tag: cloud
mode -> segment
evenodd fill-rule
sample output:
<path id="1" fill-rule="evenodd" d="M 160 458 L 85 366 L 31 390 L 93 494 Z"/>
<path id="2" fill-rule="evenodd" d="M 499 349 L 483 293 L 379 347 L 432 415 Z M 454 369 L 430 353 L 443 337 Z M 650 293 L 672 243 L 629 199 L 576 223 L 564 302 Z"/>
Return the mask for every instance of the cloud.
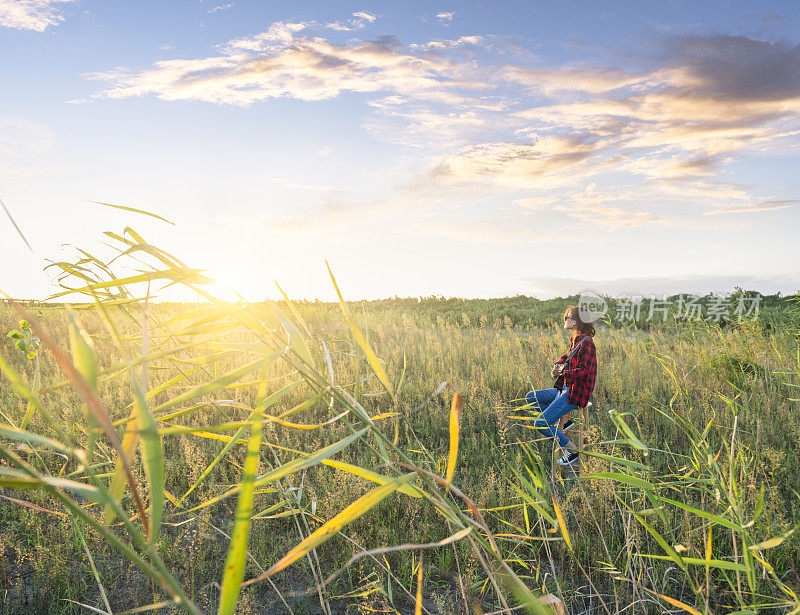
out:
<path id="1" fill-rule="evenodd" d="M 664 54 L 660 64 L 648 71 L 635 74 L 611 67 L 560 68 L 555 70 L 508 68 L 503 73 L 506 78 L 548 96 L 582 96 L 588 100 L 532 107 L 519 113 L 519 117 L 535 121 L 534 130 L 544 126 L 598 131 L 623 129 L 616 142 L 620 149 L 647 151 L 651 161 L 659 161 L 651 152 L 673 153 L 666 166 L 674 168 L 675 154 L 721 162 L 721 155 L 760 143 L 768 142 L 795 133 L 787 129 L 786 122 L 795 125 L 800 111 L 800 47 L 740 37 L 719 35 L 706 37 L 681 37 L 662 42 Z M 650 171 L 660 171 L 655 163 Z"/>
<path id="2" fill-rule="evenodd" d="M 310 22 L 291 23 L 277 22 L 266 31 L 250 37 L 233 40 L 221 46 L 221 54 L 198 59 L 158 61 L 150 68 L 137 73 L 120 69 L 87 75 L 91 78 L 108 82 L 111 86 L 94 96 L 98 98 L 123 98 L 153 94 L 165 100 L 195 100 L 244 106 L 272 98 L 287 97 L 310 101 L 334 98 L 346 92 L 375 93 L 391 92 L 448 104 L 457 104 L 467 99 L 461 89 L 485 87 L 481 82 L 462 78 L 467 76 L 462 68 L 442 56 L 410 52 L 394 37 L 384 36 L 372 41 L 354 41 L 337 45 L 319 37 L 298 37 L 299 32 L 315 25 Z"/>
<path id="3" fill-rule="evenodd" d="M 547 210 L 561 212 L 568 217 L 585 222 L 609 230 L 617 230 L 661 222 L 660 217 L 652 212 L 642 210 L 639 204 L 643 199 L 641 191 L 636 189 L 608 188 L 600 191 L 595 184 L 591 184 L 583 190 L 569 191 L 565 193 L 541 198 L 529 197 L 512 200 L 512 205 L 534 212 Z"/>
<path id="4" fill-rule="evenodd" d="M 435 16 L 441 23 L 448 24 L 452 23 L 455 12 L 440 12 Z"/>
<path id="5" fill-rule="evenodd" d="M 208 10 L 208 13 L 214 13 L 219 11 L 223 11 L 231 8 L 236 4 L 234 3 L 227 3 L 227 4 L 215 6 L 214 8 Z"/>
<path id="6" fill-rule="evenodd" d="M 61 5 L 75 0 L 0 0 L 0 26 L 4 27 L 41 32 L 45 31 L 47 27 L 56 25 L 65 19 L 59 10 Z"/>
<path id="7" fill-rule="evenodd" d="M 530 143 L 516 143 L 512 142 L 486 143 L 467 146 L 450 155 L 445 156 L 429 175 L 431 179 L 453 183 L 473 182 L 478 181 L 510 189 L 535 188 L 539 189 L 551 188 L 571 183 L 577 175 L 583 176 L 591 172 L 593 156 L 604 149 L 603 141 L 594 139 L 589 133 L 564 136 L 551 135 L 542 137 Z"/>
<path id="8" fill-rule="evenodd" d="M 348 19 L 345 23 L 338 21 L 332 22 L 325 24 L 325 28 L 337 31 L 350 31 L 361 30 L 377 20 L 377 16 L 361 11 L 352 14 L 352 18 Z"/>
<path id="9" fill-rule="evenodd" d="M 426 43 L 418 44 L 409 44 L 409 49 L 421 49 L 438 50 L 449 49 L 466 45 L 477 46 L 484 43 L 485 37 L 477 35 L 466 35 L 453 40 L 443 39 L 435 39 Z"/>
<path id="10" fill-rule="evenodd" d="M 734 213 L 751 213 L 784 209 L 792 207 L 800 203 L 800 200 L 773 200 L 754 203 L 717 209 L 710 211 L 704 213 L 707 215 L 714 215 Z"/>
<path id="11" fill-rule="evenodd" d="M 447 112 L 437 111 L 425 105 L 411 103 L 405 98 L 393 95 L 367 103 L 376 109 L 376 114 L 361 124 L 376 137 L 386 142 L 429 150 L 433 148 L 446 149 L 464 145 L 469 135 L 490 127 L 487 119 L 479 109 L 474 108 Z"/>
<path id="12" fill-rule="evenodd" d="M 369 13 L 361 11 L 359 12 L 353 13 L 353 17 L 360 20 L 371 23 L 376 21 L 377 17 Z"/>
<path id="13" fill-rule="evenodd" d="M 529 204 L 555 193 L 561 200 L 549 207 L 569 206 L 568 216 L 607 229 L 665 222 L 665 213 L 640 209 L 639 203 L 692 204 L 709 213 L 763 212 L 792 205 L 752 194 L 754 188 L 722 181 L 724 168 L 745 154 L 794 143 L 800 131 L 800 46 L 731 35 L 682 36 L 662 39 L 623 66 L 598 63 L 540 66 L 536 56 L 513 54 L 513 42 L 477 34 L 405 44 L 391 36 L 337 43 L 317 34 L 356 30 L 378 19 L 373 13 L 357 12 L 343 23 L 275 22 L 262 32 L 221 44 L 217 54 L 197 58 L 160 61 L 141 71 L 120 69 L 89 75 L 108 84 L 94 98 L 119 98 L 153 95 L 164 100 L 196 100 L 244 106 L 280 97 L 319 102 L 351 93 L 363 94 L 372 112 L 361 124 L 377 138 L 425 152 L 415 160 L 428 167 L 418 172 L 418 184 L 439 195 L 472 189 L 476 195 L 506 193 L 514 201 Z M 616 185 L 624 176 L 628 189 L 586 189 L 613 173 Z M 522 64 L 492 65 L 497 57 L 514 59 Z"/>

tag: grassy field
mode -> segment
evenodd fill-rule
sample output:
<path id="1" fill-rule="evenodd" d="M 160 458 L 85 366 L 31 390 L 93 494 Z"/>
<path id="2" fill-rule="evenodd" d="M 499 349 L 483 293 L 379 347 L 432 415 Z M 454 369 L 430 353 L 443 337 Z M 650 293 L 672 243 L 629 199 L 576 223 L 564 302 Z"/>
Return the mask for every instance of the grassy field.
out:
<path id="1" fill-rule="evenodd" d="M 0 396 L 0 614 L 120 612 L 153 604 L 154 612 L 319 613 L 376 612 L 488 613 L 528 603 L 529 612 L 543 612 L 532 599 L 551 592 L 572 612 L 799 612 L 800 502 L 794 481 L 799 474 L 798 343 L 790 301 L 768 297 L 760 319 L 723 327 L 700 323 L 614 323 L 597 333 L 599 373 L 588 433 L 592 448 L 580 478 L 563 480 L 553 469 L 554 446 L 538 437 L 520 400 L 529 389 L 550 387 L 549 368 L 569 343 L 558 322 L 568 299 L 544 302 L 522 297 L 484 301 L 436 298 L 341 304 L 158 304 L 145 299 L 159 281 L 196 284 L 196 273 L 132 235 L 128 244 L 156 260 L 150 276 L 110 279 L 107 263 L 84 260 L 61 267 L 89 301 L 83 306 L 0 306 L 0 331 L 19 331 L 2 349 Z M 130 479 L 118 451 L 128 452 Z"/>

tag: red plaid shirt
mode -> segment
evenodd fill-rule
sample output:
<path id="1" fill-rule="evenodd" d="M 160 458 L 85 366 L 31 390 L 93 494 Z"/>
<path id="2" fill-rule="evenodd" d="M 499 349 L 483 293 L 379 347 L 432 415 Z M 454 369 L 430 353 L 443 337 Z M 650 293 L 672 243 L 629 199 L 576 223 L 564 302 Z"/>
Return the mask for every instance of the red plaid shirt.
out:
<path id="1" fill-rule="evenodd" d="M 569 387 L 567 403 L 574 404 L 578 407 L 584 407 L 588 403 L 595 384 L 597 372 L 596 349 L 592 338 L 588 337 L 581 345 L 575 355 L 571 358 L 564 371 L 565 384 Z M 558 360 L 556 364 L 563 364 L 569 354 L 574 348 L 577 343 L 587 336 L 580 334 L 572 339 L 569 351 Z"/>

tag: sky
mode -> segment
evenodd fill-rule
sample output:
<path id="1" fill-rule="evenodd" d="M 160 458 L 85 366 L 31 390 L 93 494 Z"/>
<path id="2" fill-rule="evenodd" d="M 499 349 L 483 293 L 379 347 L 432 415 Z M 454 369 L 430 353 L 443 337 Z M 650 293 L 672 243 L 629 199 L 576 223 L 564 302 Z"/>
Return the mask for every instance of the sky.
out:
<path id="1" fill-rule="evenodd" d="M 731 292 L 736 287 L 788 294 L 800 290 L 800 39 L 800 4 L 794 2 L 672 1 L 310 2 L 51 0 L 0 0 L 0 198 L 33 249 L 28 249 L 10 220 L 0 212 L 0 290 L 17 298 L 43 298 L 55 292 L 49 262 L 75 258 L 74 246 L 110 256 L 102 233 L 132 227 L 149 241 L 217 279 L 211 290 L 224 297 L 275 298 L 277 280 L 290 297 L 334 299 L 326 259 L 347 299 L 419 296 L 499 297 L 523 294 L 546 298 L 592 290 L 611 293 Z M 98 205 L 97 201 L 152 211 L 174 223 Z"/>

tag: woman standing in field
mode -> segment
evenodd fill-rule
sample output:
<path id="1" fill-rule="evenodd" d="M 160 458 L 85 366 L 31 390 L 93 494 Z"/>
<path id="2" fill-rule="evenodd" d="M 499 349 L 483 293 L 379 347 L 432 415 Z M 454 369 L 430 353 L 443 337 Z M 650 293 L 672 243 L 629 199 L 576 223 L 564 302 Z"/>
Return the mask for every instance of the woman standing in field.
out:
<path id="1" fill-rule="evenodd" d="M 534 427 L 544 434 L 557 439 L 565 454 L 557 461 L 561 465 L 569 465 L 579 457 L 578 448 L 556 426 L 560 418 L 574 409 L 586 406 L 589 400 L 595 384 L 597 370 L 596 351 L 593 339 L 595 332 L 594 324 L 581 320 L 580 306 L 569 306 L 564 313 L 564 328 L 572 332 L 570 350 L 555 363 L 551 372 L 552 378 L 557 378 L 556 387 L 558 387 L 563 378 L 564 388 L 554 388 L 532 391 L 526 395 L 526 401 L 535 409 L 541 410 L 541 416 L 535 420 Z M 573 421 L 569 421 L 564 427 L 569 428 Z"/>

